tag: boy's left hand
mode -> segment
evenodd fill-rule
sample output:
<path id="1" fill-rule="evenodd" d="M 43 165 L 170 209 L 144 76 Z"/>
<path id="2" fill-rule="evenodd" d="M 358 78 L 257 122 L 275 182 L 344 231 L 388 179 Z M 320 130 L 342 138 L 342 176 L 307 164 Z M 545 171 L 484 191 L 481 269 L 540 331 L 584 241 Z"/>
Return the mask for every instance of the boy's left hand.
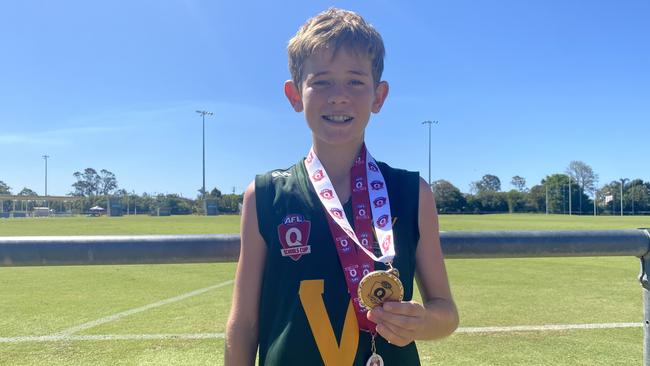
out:
<path id="1" fill-rule="evenodd" d="M 427 323 L 426 318 L 427 312 L 423 305 L 413 301 L 407 302 L 387 302 L 368 311 L 367 318 L 377 324 L 376 331 L 390 343 L 402 347 L 414 341 L 421 332 Z"/>

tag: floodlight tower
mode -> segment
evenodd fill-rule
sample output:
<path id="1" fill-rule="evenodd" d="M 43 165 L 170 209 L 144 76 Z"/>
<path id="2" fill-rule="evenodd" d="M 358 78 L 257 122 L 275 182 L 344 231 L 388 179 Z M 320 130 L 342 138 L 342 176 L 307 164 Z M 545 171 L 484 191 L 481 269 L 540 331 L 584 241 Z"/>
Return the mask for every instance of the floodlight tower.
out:
<path id="1" fill-rule="evenodd" d="M 45 162 L 45 194 L 46 198 L 48 194 L 47 191 L 47 171 L 48 173 L 47 166 L 47 159 L 51 156 L 47 155 L 43 155 L 42 157 L 44 158 Z"/>
<path id="2" fill-rule="evenodd" d="M 213 113 L 208 111 L 201 110 L 197 110 L 196 113 L 200 114 L 202 117 L 202 135 L 203 157 L 202 162 L 203 160 L 203 178 L 202 185 L 201 198 L 204 199 L 205 197 L 205 116 L 207 115 L 212 117 Z"/>
<path id="3" fill-rule="evenodd" d="M 431 174 L 431 125 L 434 124 L 438 125 L 438 123 L 437 119 L 436 121 L 427 120 L 422 122 L 422 124 L 428 124 L 428 136 L 429 140 L 428 157 L 428 182 L 430 189 L 432 189 Z"/>

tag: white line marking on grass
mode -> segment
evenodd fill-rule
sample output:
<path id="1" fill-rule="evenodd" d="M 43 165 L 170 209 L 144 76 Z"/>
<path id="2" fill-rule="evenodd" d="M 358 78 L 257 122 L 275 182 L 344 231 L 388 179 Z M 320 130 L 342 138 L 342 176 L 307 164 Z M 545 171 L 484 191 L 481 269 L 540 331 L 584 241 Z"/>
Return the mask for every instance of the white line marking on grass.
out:
<path id="1" fill-rule="evenodd" d="M 211 290 L 226 286 L 232 284 L 234 280 L 230 280 L 225 282 L 201 289 L 196 290 L 191 292 L 143 306 L 125 311 L 102 318 L 75 326 L 54 334 L 53 337 L 62 337 L 69 336 L 75 333 L 91 328 L 110 322 L 123 318 L 127 316 L 146 311 L 158 307 L 183 300 L 195 296 L 202 294 Z"/>
<path id="2" fill-rule="evenodd" d="M 562 324 L 540 325 L 507 326 L 495 327 L 459 327 L 456 331 L 456 333 L 487 333 L 510 332 L 548 331 L 567 330 L 594 329 L 628 328 L 633 327 L 642 327 L 643 323 L 593 323 L 591 324 Z"/>
<path id="3" fill-rule="evenodd" d="M 39 336 L 12 337 L 8 338 L 0 338 L 0 343 L 13 343 L 36 342 L 80 341 L 105 341 L 128 340 L 165 340 L 169 339 L 176 340 L 213 339 L 222 339 L 225 337 L 224 333 L 197 333 L 195 334 L 129 334 L 107 335 L 71 335 L 65 336 L 61 335 Z"/>
<path id="4" fill-rule="evenodd" d="M 165 340 L 220 339 L 224 339 L 224 333 L 196 333 L 194 334 L 139 334 L 105 335 L 54 335 L 44 336 L 0 337 L 0 343 L 48 342 L 69 341 L 106 341 L 129 340 Z M 643 327 L 643 323 L 597 323 L 595 324 L 567 324 L 545 325 L 512 326 L 492 327 L 461 327 L 457 329 L 456 333 L 480 333 L 511 332 L 542 331 L 574 330 L 597 329 L 630 328 L 639 328 Z"/>

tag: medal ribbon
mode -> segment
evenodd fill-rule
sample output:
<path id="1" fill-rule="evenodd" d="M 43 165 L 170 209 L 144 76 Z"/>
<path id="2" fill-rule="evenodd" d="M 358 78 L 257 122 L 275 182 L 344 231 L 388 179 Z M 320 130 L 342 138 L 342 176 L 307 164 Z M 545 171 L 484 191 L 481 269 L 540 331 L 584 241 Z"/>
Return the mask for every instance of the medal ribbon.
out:
<path id="1" fill-rule="evenodd" d="M 350 295 L 352 299 L 360 329 L 375 333 L 375 324 L 367 319 L 365 313 L 369 310 L 361 304 L 357 294 L 358 285 L 361 278 L 374 270 L 374 260 L 389 264 L 395 255 L 391 216 L 386 184 L 376 162 L 367 150 L 364 144 L 351 169 L 351 188 L 352 208 L 356 232 L 351 226 L 346 216 L 344 209 L 324 168 L 312 148 L 305 160 L 305 165 L 311 182 L 324 208 L 330 229 L 335 243 Z M 373 240 L 373 226 L 377 237 L 382 255 L 378 257 L 374 255 L 372 246 Z M 354 242 L 363 252 L 355 251 L 350 241 Z"/>

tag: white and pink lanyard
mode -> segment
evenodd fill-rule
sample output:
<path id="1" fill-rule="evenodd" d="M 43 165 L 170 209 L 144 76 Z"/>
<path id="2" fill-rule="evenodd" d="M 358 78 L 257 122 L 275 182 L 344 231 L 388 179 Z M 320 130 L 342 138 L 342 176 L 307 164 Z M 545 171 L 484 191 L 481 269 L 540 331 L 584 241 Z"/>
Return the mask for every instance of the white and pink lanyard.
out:
<path id="1" fill-rule="evenodd" d="M 365 314 L 368 310 L 360 303 L 357 293 L 358 284 L 362 277 L 374 270 L 374 260 L 389 264 L 395 256 L 394 244 L 389 200 L 385 181 L 375 161 L 367 150 L 364 144 L 351 169 L 352 209 L 356 231 L 351 227 L 341 203 L 325 170 L 312 148 L 305 160 L 305 165 L 311 182 L 324 208 L 340 261 L 343 268 L 348 290 L 352 299 L 360 329 L 374 333 L 376 324 L 368 320 Z M 372 246 L 373 240 L 373 225 L 379 242 L 382 256 L 378 257 L 374 255 Z M 350 240 L 354 242 L 363 252 L 359 252 L 351 245 Z"/>

